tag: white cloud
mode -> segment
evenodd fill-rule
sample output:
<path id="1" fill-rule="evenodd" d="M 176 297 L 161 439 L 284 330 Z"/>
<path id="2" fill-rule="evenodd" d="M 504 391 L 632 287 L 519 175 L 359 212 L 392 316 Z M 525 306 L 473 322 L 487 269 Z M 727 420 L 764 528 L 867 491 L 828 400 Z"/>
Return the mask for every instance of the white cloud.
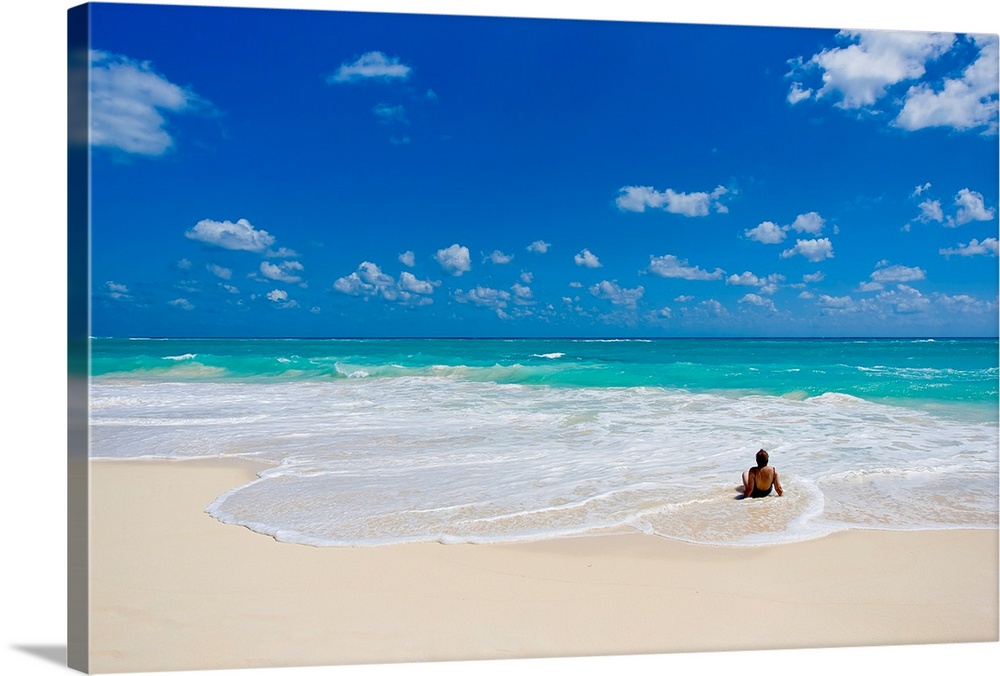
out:
<path id="1" fill-rule="evenodd" d="M 915 281 L 923 280 L 926 276 L 926 272 L 922 269 L 918 267 L 910 267 L 899 265 L 893 265 L 891 266 L 883 266 L 871 273 L 870 277 L 873 281 L 881 283 L 889 283 Z"/>
<path id="2" fill-rule="evenodd" d="M 805 88 L 800 82 L 793 82 L 786 99 L 793 105 L 799 102 L 811 98 L 814 92 L 811 88 Z"/>
<path id="3" fill-rule="evenodd" d="M 662 209 L 668 212 L 690 217 L 708 216 L 713 205 L 717 213 L 725 213 L 729 210 L 718 201 L 729 191 L 720 185 L 711 192 L 699 192 L 689 193 L 677 192 L 670 188 L 660 192 L 649 186 L 626 186 L 619 189 L 619 195 L 616 199 L 616 204 L 620 210 L 626 211 L 643 212 L 647 207 Z"/>
<path id="4" fill-rule="evenodd" d="M 530 244 L 527 248 L 527 250 L 534 253 L 538 253 L 542 254 L 546 253 L 551 245 L 548 243 L 541 240 L 536 240 Z"/>
<path id="5" fill-rule="evenodd" d="M 944 222 L 944 216 L 940 201 L 927 199 L 919 205 L 921 212 L 920 216 L 918 217 L 921 222 L 927 222 L 931 221 Z"/>
<path id="6" fill-rule="evenodd" d="M 674 255 L 665 255 L 658 257 L 650 256 L 650 263 L 647 269 L 651 273 L 667 278 L 678 278 L 690 280 L 714 280 L 721 279 L 725 273 L 722 269 L 716 268 L 712 273 L 695 266 L 690 266 L 687 260 L 682 260 Z"/>
<path id="7" fill-rule="evenodd" d="M 690 295 L 681 295 L 674 298 L 674 301 L 680 303 L 686 303 L 691 301 L 695 299 L 695 297 Z"/>
<path id="8" fill-rule="evenodd" d="M 914 288 L 899 283 L 896 290 L 880 293 L 876 300 L 889 307 L 897 314 L 911 314 L 925 312 L 930 309 L 931 301 Z"/>
<path id="9" fill-rule="evenodd" d="M 167 304 L 185 310 L 191 310 L 195 307 L 187 299 L 183 298 L 178 298 L 167 302 L 169 303 Z"/>
<path id="10" fill-rule="evenodd" d="M 972 35 L 960 40 L 950 33 L 928 33 L 905 31 L 840 32 L 839 39 L 848 45 L 824 50 L 808 60 L 795 59 L 789 76 L 795 77 L 787 99 L 793 103 L 812 98 L 835 97 L 837 107 L 895 116 L 892 123 L 897 127 L 911 131 L 931 127 L 946 127 L 962 131 L 983 128 L 985 134 L 997 134 L 998 88 L 998 46 L 996 35 Z M 947 77 L 936 84 L 925 80 L 928 64 L 949 52 L 960 55 L 975 50 L 976 57 L 957 77 Z M 816 91 L 805 87 L 802 81 L 814 72 L 821 74 L 822 86 Z"/>
<path id="11" fill-rule="evenodd" d="M 822 271 L 818 271 L 815 273 L 802 275 L 803 282 L 808 283 L 814 283 L 819 282 L 825 279 L 825 275 Z"/>
<path id="12" fill-rule="evenodd" d="M 287 292 L 283 290 L 275 289 L 266 294 L 267 299 L 282 308 L 293 308 L 298 307 L 298 302 L 294 300 L 289 300 Z"/>
<path id="13" fill-rule="evenodd" d="M 126 285 L 117 283 L 112 281 L 107 281 L 104 286 L 110 293 L 113 297 L 117 297 L 128 294 L 129 291 Z"/>
<path id="14" fill-rule="evenodd" d="M 916 186 L 912 195 L 915 197 L 919 196 L 924 192 L 931 188 L 931 182 L 927 182 L 920 186 Z"/>
<path id="15" fill-rule="evenodd" d="M 271 258 L 288 258 L 297 257 L 299 254 L 295 251 L 284 247 L 280 247 L 275 250 L 267 250 L 266 255 Z"/>
<path id="16" fill-rule="evenodd" d="M 755 286 L 760 288 L 761 293 L 771 295 L 777 291 L 779 283 L 785 281 L 785 276 L 778 274 L 772 274 L 765 277 L 759 277 L 748 271 L 746 271 L 740 275 L 730 275 L 726 280 L 726 285 L 732 285 Z"/>
<path id="17" fill-rule="evenodd" d="M 438 250 L 436 254 L 436 259 L 445 272 L 454 276 L 460 276 L 471 269 L 471 260 L 468 248 L 457 244 L 454 244 L 445 249 Z"/>
<path id="18" fill-rule="evenodd" d="M 196 224 L 193 229 L 186 232 L 185 237 L 231 250 L 240 250 L 254 252 L 264 252 L 276 239 L 265 230 L 257 230 L 245 219 L 240 219 L 235 223 L 228 221 L 219 222 L 208 219 L 204 219 Z"/>
<path id="19" fill-rule="evenodd" d="M 223 267 L 216 264 L 209 264 L 206 266 L 208 270 L 221 279 L 229 280 L 232 276 L 232 270 L 228 268 Z"/>
<path id="20" fill-rule="evenodd" d="M 525 271 L 521 273 L 520 278 L 521 281 L 526 284 L 530 284 L 533 280 L 533 274 L 529 271 Z"/>
<path id="21" fill-rule="evenodd" d="M 385 273 L 375 264 L 365 260 L 358 267 L 357 271 L 336 280 L 332 286 L 336 291 L 353 296 L 367 298 L 377 296 L 386 301 L 414 305 L 426 305 L 432 303 L 432 299 L 423 297 L 434 292 L 435 283 L 418 279 L 411 273 L 405 270 L 401 273 L 398 282 L 391 276 Z"/>
<path id="22" fill-rule="evenodd" d="M 587 249 L 584 249 L 573 257 L 577 266 L 582 266 L 590 268 L 597 268 L 602 266 L 597 256 L 593 254 Z"/>
<path id="23" fill-rule="evenodd" d="M 459 290 L 455 292 L 454 296 L 457 301 L 463 303 L 471 303 L 479 307 L 484 307 L 496 310 L 501 310 L 506 307 L 511 298 L 510 292 L 505 291 L 482 286 L 478 286 L 466 292 Z"/>
<path id="24" fill-rule="evenodd" d="M 824 309 L 842 311 L 850 311 L 856 308 L 854 301 L 850 296 L 833 297 L 828 295 L 822 294 L 817 300 L 817 304 Z"/>
<path id="25" fill-rule="evenodd" d="M 780 257 L 787 258 L 796 255 L 801 255 L 811 262 L 818 262 L 833 257 L 833 249 L 831 241 L 828 238 L 805 240 L 798 239 L 795 246 L 782 252 Z"/>
<path id="26" fill-rule="evenodd" d="M 415 253 L 409 250 L 398 255 L 398 260 L 408 267 L 415 267 Z"/>
<path id="27" fill-rule="evenodd" d="M 947 257 L 954 255 L 963 256 L 987 255 L 998 256 L 998 238 L 986 238 L 981 242 L 977 239 L 973 239 L 967 244 L 959 244 L 957 248 L 943 248 L 939 250 L 939 253 Z"/>
<path id="28" fill-rule="evenodd" d="M 985 221 L 992 220 L 995 212 L 993 208 L 985 208 L 983 194 L 964 188 L 956 195 L 955 204 L 958 208 L 953 220 L 949 219 L 948 225 L 955 227 L 973 221 Z"/>
<path id="29" fill-rule="evenodd" d="M 698 306 L 698 310 L 704 314 L 714 317 L 720 317 L 727 316 L 729 313 L 721 303 L 714 299 L 710 299 L 701 302 Z"/>
<path id="30" fill-rule="evenodd" d="M 327 83 L 351 83 L 371 79 L 376 79 L 387 81 L 395 79 L 404 80 L 408 78 L 411 71 L 411 67 L 401 63 L 397 57 L 389 57 L 381 51 L 372 51 L 364 54 L 350 64 L 344 63 L 331 75 L 327 79 Z"/>
<path id="31" fill-rule="evenodd" d="M 773 312 L 776 308 L 772 300 L 753 293 L 749 293 L 737 301 L 741 304 L 751 305 L 763 308 Z"/>
<path id="32" fill-rule="evenodd" d="M 766 221 L 761 223 L 753 229 L 745 230 L 745 235 L 750 239 L 761 243 L 770 244 L 779 243 L 784 240 L 786 236 L 783 228 L 770 221 Z"/>
<path id="33" fill-rule="evenodd" d="M 433 294 L 434 286 L 431 282 L 417 279 L 414 275 L 404 270 L 400 275 L 399 286 L 403 291 L 420 294 Z"/>
<path id="34" fill-rule="evenodd" d="M 520 283 L 515 283 L 511 288 L 516 298 L 523 301 L 531 300 L 533 297 L 533 293 L 530 287 L 527 286 Z"/>
<path id="35" fill-rule="evenodd" d="M 985 127 L 987 133 L 993 134 L 997 133 L 998 89 L 998 43 L 995 35 L 973 36 L 973 40 L 980 48 L 978 58 L 963 71 L 961 78 L 947 78 L 940 89 L 936 89 L 925 82 L 909 87 L 903 107 L 895 121 L 896 125 L 908 130 L 942 126 L 962 130 Z"/>
<path id="36" fill-rule="evenodd" d="M 260 264 L 259 268 L 264 277 L 273 281 L 279 281 L 289 283 L 299 282 L 302 278 L 294 273 L 304 270 L 302 264 L 295 261 L 284 261 L 277 265 L 272 264 L 265 261 Z"/>
<path id="37" fill-rule="evenodd" d="M 155 71 L 149 62 L 138 62 L 127 57 L 96 50 L 90 52 L 90 121 L 89 140 L 91 145 L 115 148 L 129 153 L 158 156 L 173 147 L 174 141 L 165 128 L 167 123 L 163 113 L 181 113 L 211 107 L 192 91 L 174 84 Z"/>
<path id="38" fill-rule="evenodd" d="M 499 250 L 495 250 L 488 256 L 484 257 L 484 261 L 489 261 L 495 264 L 507 264 L 513 259 L 513 255 L 506 254 Z"/>
<path id="39" fill-rule="evenodd" d="M 349 275 L 338 279 L 334 282 L 333 288 L 338 291 L 345 294 L 355 296 L 369 296 L 374 294 L 377 288 L 372 285 L 367 284 L 361 280 L 357 272 L 354 272 Z"/>
<path id="40" fill-rule="evenodd" d="M 954 42 L 955 36 L 951 34 L 902 31 L 843 31 L 837 36 L 851 45 L 824 50 L 813 56 L 807 65 L 818 67 L 822 72 L 823 85 L 816 93 L 817 99 L 832 94 L 838 94 L 841 100 L 835 105 L 847 109 L 855 109 L 871 106 L 886 94 L 889 87 L 905 81 L 918 79 L 924 75 L 926 64 L 948 51 Z"/>
<path id="41" fill-rule="evenodd" d="M 810 234 L 816 235 L 820 234 L 826 221 L 816 212 L 810 212 L 798 215 L 790 227 L 797 232 L 806 232 Z"/>
<path id="42" fill-rule="evenodd" d="M 608 300 L 613 304 L 631 308 L 635 308 L 638 301 L 644 295 L 644 289 L 641 285 L 633 289 L 623 288 L 613 281 L 604 280 L 589 287 L 590 293 L 598 298 Z"/>

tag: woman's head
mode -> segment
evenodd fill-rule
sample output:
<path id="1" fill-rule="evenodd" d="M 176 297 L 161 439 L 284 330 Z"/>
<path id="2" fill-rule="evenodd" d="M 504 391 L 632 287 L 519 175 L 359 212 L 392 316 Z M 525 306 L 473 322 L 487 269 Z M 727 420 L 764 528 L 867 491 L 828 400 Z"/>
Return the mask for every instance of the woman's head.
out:
<path id="1" fill-rule="evenodd" d="M 764 449 L 760 449 L 756 454 L 756 458 L 757 466 L 761 468 L 765 467 L 768 463 L 769 459 L 768 454 Z"/>

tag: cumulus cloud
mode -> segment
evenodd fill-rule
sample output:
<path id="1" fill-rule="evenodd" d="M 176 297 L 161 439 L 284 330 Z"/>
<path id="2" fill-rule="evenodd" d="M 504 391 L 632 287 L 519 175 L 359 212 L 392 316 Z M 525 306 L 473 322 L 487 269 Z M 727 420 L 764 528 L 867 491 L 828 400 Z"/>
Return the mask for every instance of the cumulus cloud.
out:
<path id="1" fill-rule="evenodd" d="M 983 194 L 964 188 L 957 194 L 954 202 L 957 208 L 954 218 L 949 220 L 948 225 L 953 227 L 965 224 L 972 221 L 989 221 L 994 217 L 995 209 L 985 207 Z"/>
<path id="2" fill-rule="evenodd" d="M 986 133 L 993 134 L 997 133 L 998 89 L 998 43 L 995 35 L 972 36 L 972 40 L 979 48 L 978 58 L 964 70 L 960 78 L 946 78 L 941 87 L 935 88 L 925 81 L 913 86 L 908 90 L 903 108 L 895 120 L 895 124 L 907 130 L 915 130 L 930 127 L 947 127 L 962 131 L 986 126 Z"/>
<path id="3" fill-rule="evenodd" d="M 398 281 L 390 275 L 382 271 L 379 266 L 368 261 L 364 261 L 359 265 L 357 270 L 349 275 L 339 278 L 334 282 L 333 287 L 338 292 L 353 296 L 366 298 L 377 296 L 386 301 L 406 304 L 425 305 L 431 303 L 432 299 L 424 297 L 434 292 L 435 283 L 416 278 L 413 274 L 407 271 L 402 272 Z"/>
<path id="4" fill-rule="evenodd" d="M 760 288 L 761 293 L 771 295 L 777 291 L 779 283 L 785 280 L 784 276 L 776 273 L 763 277 L 759 277 L 751 272 L 746 271 L 740 275 L 730 275 L 726 280 L 727 285 L 755 286 Z"/>
<path id="5" fill-rule="evenodd" d="M 725 273 L 720 267 L 710 272 L 696 266 L 691 266 L 687 260 L 683 260 L 674 255 L 667 255 L 657 257 L 651 256 L 647 271 L 665 278 L 679 278 L 689 280 L 717 280 L 722 278 Z"/>
<path id="6" fill-rule="evenodd" d="M 289 300 L 287 291 L 275 289 L 265 294 L 268 300 L 282 308 L 293 308 L 298 307 L 298 302 L 294 300 Z"/>
<path id="7" fill-rule="evenodd" d="M 107 295 L 112 298 L 118 300 L 126 299 L 130 298 L 128 287 L 126 285 L 117 283 L 109 280 L 104 284 L 104 288 L 107 292 Z"/>
<path id="8" fill-rule="evenodd" d="M 957 248 L 943 248 L 939 250 L 939 253 L 949 258 L 953 255 L 963 256 L 966 257 L 979 255 L 998 256 L 998 238 L 987 238 L 980 242 L 979 240 L 974 238 L 967 244 L 959 244 Z"/>
<path id="9" fill-rule="evenodd" d="M 661 192 L 649 186 L 625 186 L 619 189 L 619 195 L 616 199 L 616 204 L 619 209 L 625 211 L 644 212 L 646 208 L 662 209 L 668 212 L 690 217 L 707 216 L 712 208 L 718 213 L 725 213 L 729 210 L 719 200 L 730 191 L 721 185 L 709 192 L 682 193 L 669 188 Z"/>
<path id="10" fill-rule="evenodd" d="M 860 290 L 866 292 L 882 290 L 888 284 L 925 280 L 926 272 L 918 267 L 910 267 L 899 265 L 890 265 L 884 260 L 878 263 L 874 272 L 870 276 L 870 281 L 862 282 L 859 286 Z"/>
<path id="11" fill-rule="evenodd" d="M 209 264 L 205 267 L 213 274 L 221 279 L 229 280 L 232 276 L 232 270 L 216 264 Z"/>
<path id="12" fill-rule="evenodd" d="M 533 274 L 529 271 L 525 271 L 521 273 L 520 278 L 521 281 L 526 284 L 530 284 L 533 280 Z"/>
<path id="13" fill-rule="evenodd" d="M 526 249 L 530 252 L 543 254 L 546 253 L 551 245 L 543 240 L 536 240 L 529 245 Z"/>
<path id="14" fill-rule="evenodd" d="M 372 51 L 364 54 L 351 63 L 344 63 L 331 75 L 327 79 L 327 83 L 351 83 L 368 80 L 379 80 L 383 81 L 400 80 L 405 80 L 410 76 L 411 67 L 404 64 L 396 57 L 389 57 L 381 51 Z"/>
<path id="15" fill-rule="evenodd" d="M 289 283 L 293 283 L 301 281 L 301 276 L 294 274 L 304 269 L 302 264 L 296 261 L 284 261 L 276 265 L 265 261 L 260 264 L 259 269 L 262 275 L 269 280 Z"/>
<path id="16" fill-rule="evenodd" d="M 489 261 L 495 264 L 507 264 L 513 259 L 513 255 L 506 254 L 499 250 L 494 250 L 492 253 L 484 257 L 484 262 Z"/>
<path id="17" fill-rule="evenodd" d="M 409 250 L 398 255 L 398 260 L 408 267 L 415 267 L 415 256 L 414 252 Z"/>
<path id="18" fill-rule="evenodd" d="M 801 255 L 811 262 L 818 262 L 833 257 L 833 247 L 831 241 L 827 238 L 804 240 L 798 239 L 795 246 L 782 252 L 780 257 L 787 258 L 797 255 Z"/>
<path id="19" fill-rule="evenodd" d="M 245 219 L 240 219 L 235 223 L 228 221 L 220 222 L 208 219 L 200 220 L 191 230 L 185 233 L 186 237 L 226 249 L 247 251 L 260 253 L 265 251 L 276 240 L 266 230 L 258 230 Z"/>
<path id="20" fill-rule="evenodd" d="M 790 227 L 797 232 L 804 232 L 815 235 L 820 234 L 826 221 L 816 212 L 811 212 L 798 215 Z"/>
<path id="21" fill-rule="evenodd" d="M 920 203 L 921 213 L 918 218 L 921 222 L 928 222 L 933 221 L 940 222 L 944 222 L 944 216 L 940 201 L 928 199 Z"/>
<path id="22" fill-rule="evenodd" d="M 530 287 L 520 283 L 515 283 L 511 288 L 515 298 L 515 300 L 524 301 L 530 301 L 533 297 L 533 293 Z"/>
<path id="23" fill-rule="evenodd" d="M 610 301 L 612 304 L 634 309 L 638 301 L 644 295 L 644 288 L 641 286 L 631 289 L 620 287 L 616 282 L 605 280 L 589 287 L 589 291 L 593 296 Z"/>
<path id="24" fill-rule="evenodd" d="M 825 275 L 822 271 L 818 271 L 815 273 L 802 275 L 803 282 L 808 283 L 814 283 L 819 282 L 825 279 Z"/>
<path id="25" fill-rule="evenodd" d="M 511 300 L 511 296 L 509 292 L 482 286 L 478 286 L 468 291 L 457 290 L 454 295 L 455 300 L 461 303 L 470 303 L 478 307 L 482 307 L 494 310 L 500 319 L 507 319 L 509 316 L 505 310 L 509 301 Z"/>
<path id="26" fill-rule="evenodd" d="M 896 289 L 879 294 L 876 300 L 896 314 L 911 314 L 925 312 L 930 309 L 931 301 L 928 297 L 922 295 L 918 290 L 903 284 L 898 284 Z"/>
<path id="27" fill-rule="evenodd" d="M 837 35 L 843 46 L 823 50 L 809 59 L 795 59 L 788 76 L 793 78 L 787 100 L 793 104 L 809 99 L 834 98 L 839 108 L 882 114 L 891 118 L 894 126 L 911 131 L 932 127 L 946 127 L 958 130 L 983 129 L 984 134 L 995 134 L 997 130 L 998 92 L 997 39 L 995 35 L 972 35 L 962 38 L 950 33 L 929 33 L 902 31 L 844 31 Z M 976 55 L 958 77 L 949 77 L 933 82 L 926 79 L 928 65 L 947 53 L 961 55 L 968 53 Z M 822 83 L 817 89 L 810 88 L 802 82 L 817 73 Z"/>
<path id="28" fill-rule="evenodd" d="M 885 263 L 880 263 L 880 266 L 869 277 L 874 281 L 884 283 L 915 281 L 923 280 L 926 276 L 926 272 L 922 269 L 918 267 L 911 267 L 900 265 L 889 265 Z"/>
<path id="29" fill-rule="evenodd" d="M 739 303 L 759 307 L 769 311 L 775 312 L 776 308 L 772 300 L 753 293 L 748 293 L 737 302 Z"/>
<path id="30" fill-rule="evenodd" d="M 850 296 L 843 296 L 835 297 L 824 294 L 818 297 L 816 304 L 822 308 L 829 310 L 840 311 L 851 311 L 857 308 L 854 301 Z"/>
<path id="31" fill-rule="evenodd" d="M 587 249 L 584 249 L 573 257 L 577 266 L 581 266 L 591 268 L 597 268 L 602 266 L 597 256 L 593 254 Z"/>
<path id="32" fill-rule="evenodd" d="M 167 302 L 169 303 L 167 304 L 185 310 L 191 310 L 195 307 L 187 299 L 183 298 L 178 298 Z"/>
<path id="33" fill-rule="evenodd" d="M 765 244 L 774 244 L 782 242 L 785 238 L 788 231 L 793 230 L 800 233 L 807 233 L 818 236 L 822 231 L 826 223 L 825 219 L 816 212 L 809 212 L 803 214 L 799 214 L 791 224 L 782 226 L 770 221 L 764 221 L 754 228 L 745 230 L 744 233 L 747 238 Z"/>
<path id="34" fill-rule="evenodd" d="M 154 70 L 150 62 L 140 62 L 123 56 L 93 49 L 90 53 L 90 120 L 89 141 L 92 146 L 115 148 L 128 153 L 154 156 L 162 154 L 174 146 L 174 141 L 167 129 L 166 114 L 176 114 L 211 110 L 211 106 L 191 90 L 172 83 Z"/>
<path id="35" fill-rule="evenodd" d="M 420 280 L 407 271 L 403 271 L 400 275 L 399 284 L 399 288 L 407 292 L 426 295 L 433 293 L 434 288 L 434 284 L 425 280 Z"/>
<path id="36" fill-rule="evenodd" d="M 819 70 L 823 85 L 812 95 L 818 99 L 828 96 L 838 97 L 837 106 L 847 109 L 856 109 L 872 105 L 886 94 L 892 85 L 922 77 L 926 71 L 926 63 L 943 55 L 954 44 L 955 36 L 951 34 L 895 31 L 841 31 L 837 38 L 847 46 L 825 49 L 811 57 L 808 61 L 800 60 L 790 75 L 804 75 L 807 71 Z M 802 92 L 803 83 L 796 80 L 792 85 L 797 91 Z M 801 96 L 798 101 L 808 97 Z"/>
<path id="37" fill-rule="evenodd" d="M 445 272 L 454 276 L 460 276 L 471 269 L 471 260 L 468 248 L 457 244 L 454 244 L 449 247 L 444 249 L 438 250 L 435 257 Z"/>
<path id="38" fill-rule="evenodd" d="M 745 235 L 750 239 L 761 243 L 770 244 L 779 243 L 785 239 L 785 229 L 770 221 L 766 221 L 751 229 L 745 230 Z"/>

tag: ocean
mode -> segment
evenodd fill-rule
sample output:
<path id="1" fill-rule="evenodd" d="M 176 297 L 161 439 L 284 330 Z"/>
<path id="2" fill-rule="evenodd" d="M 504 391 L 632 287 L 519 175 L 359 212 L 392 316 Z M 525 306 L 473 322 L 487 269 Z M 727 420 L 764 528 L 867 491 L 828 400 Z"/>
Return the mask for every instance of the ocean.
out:
<path id="1" fill-rule="evenodd" d="M 282 541 L 319 546 L 373 546 L 407 542 L 492 543 L 605 533 L 639 532 L 701 544 L 750 546 L 805 540 L 848 529 L 998 528 L 998 341 L 994 339 L 606 339 L 96 339 L 91 340 L 90 453 L 93 459 L 239 457 L 270 463 L 255 481 L 219 496 L 205 510 L 224 523 L 239 524 Z M 782 497 L 741 500 L 740 476 L 765 447 L 786 491 Z"/>

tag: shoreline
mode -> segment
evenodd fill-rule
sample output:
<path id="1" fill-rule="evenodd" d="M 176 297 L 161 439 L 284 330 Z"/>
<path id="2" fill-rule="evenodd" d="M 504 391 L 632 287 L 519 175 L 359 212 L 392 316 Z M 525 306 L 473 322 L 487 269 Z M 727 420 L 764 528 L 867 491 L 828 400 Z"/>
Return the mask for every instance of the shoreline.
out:
<path id="1" fill-rule="evenodd" d="M 243 527 L 223 524 L 203 511 L 219 495 L 253 479 L 267 464 L 240 458 L 97 459 L 91 460 L 90 668 L 93 673 L 609 655 L 998 641 L 998 531 L 994 529 L 919 531 L 842 531 L 817 540 L 748 547 L 692 544 L 639 533 L 589 536 L 497 544 L 414 543 L 363 547 L 319 547 L 281 542 Z"/>

